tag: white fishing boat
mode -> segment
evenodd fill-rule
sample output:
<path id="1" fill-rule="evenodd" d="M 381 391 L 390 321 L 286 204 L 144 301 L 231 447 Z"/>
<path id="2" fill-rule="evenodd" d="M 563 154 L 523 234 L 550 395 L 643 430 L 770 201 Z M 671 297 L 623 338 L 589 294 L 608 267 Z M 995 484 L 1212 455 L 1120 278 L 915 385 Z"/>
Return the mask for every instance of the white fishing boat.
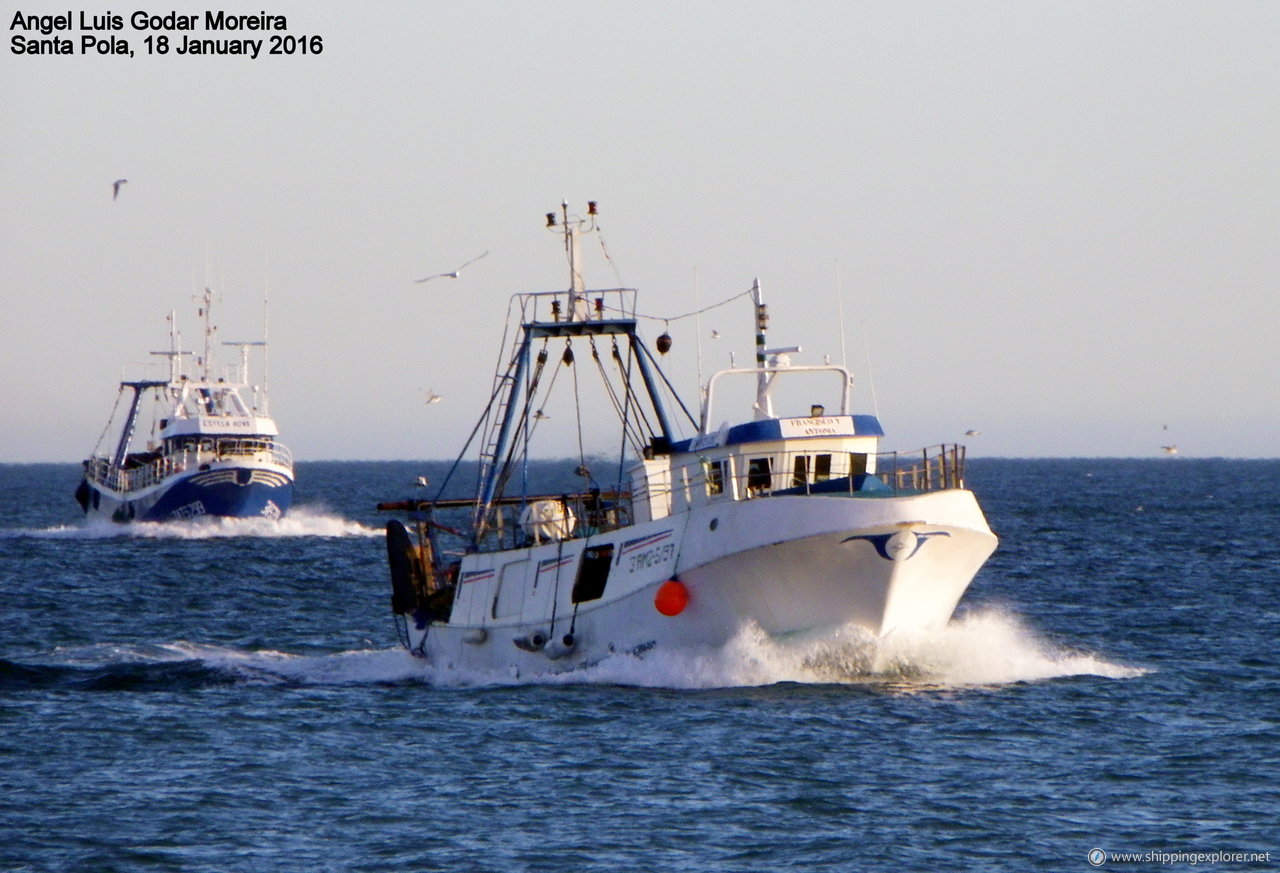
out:
<path id="1" fill-rule="evenodd" d="M 200 299 L 204 333 L 203 355 L 181 350 L 175 315 L 170 313 L 170 350 L 151 354 L 169 359 L 161 372 L 121 380 L 114 413 L 92 455 L 84 461 L 84 477 L 74 495 L 89 519 L 104 518 L 120 522 L 184 520 L 202 517 L 281 518 L 291 506 L 294 475 L 290 452 L 277 439 L 278 427 L 269 414 L 266 387 L 249 384 L 249 350 L 267 345 L 264 341 L 225 343 L 240 348 L 239 366 L 217 365 L 213 360 L 215 328 L 212 318 L 213 293 L 207 288 Z M 128 405 L 111 453 L 103 451 L 103 442 L 111 432 L 123 400 Z M 135 432 L 149 412 L 151 424 L 144 448 L 135 449 Z"/>
<path id="2" fill-rule="evenodd" d="M 594 202 L 585 216 L 548 214 L 548 225 L 563 234 L 570 265 L 570 288 L 558 292 L 518 294 L 511 300 L 515 339 L 496 374 L 491 400 L 472 436 L 482 438 L 474 497 L 446 499 L 447 481 L 436 496 L 381 504 L 380 509 L 408 511 L 409 524 L 389 521 L 386 538 L 400 641 L 413 653 L 443 667 L 534 673 L 571 670 L 611 656 L 719 648 L 747 625 L 773 637 L 824 632 L 855 625 L 874 635 L 943 626 L 997 542 L 964 479 L 965 449 L 955 444 L 909 453 L 880 451 L 883 431 L 877 417 L 851 411 L 852 375 L 842 365 L 791 363 L 799 349 L 768 349 L 765 338 L 768 315 L 758 280 L 751 289 L 756 341 L 756 366 L 719 371 L 707 381 L 696 418 L 679 401 L 637 328 L 634 289 L 586 291 L 581 274 L 580 237 L 596 228 Z M 627 442 L 613 486 L 600 488 L 584 454 L 577 472 L 588 486 L 575 493 L 525 494 L 523 470 L 552 385 L 573 380 L 555 378 L 561 366 L 599 371 Z M 752 382 L 741 423 L 722 422 L 721 397 L 735 379 Z M 799 414 L 783 414 L 785 389 L 792 380 L 805 385 Z M 669 407 L 687 417 L 689 437 L 679 435 Z M 671 346 L 666 333 L 655 343 L 660 355 Z"/>

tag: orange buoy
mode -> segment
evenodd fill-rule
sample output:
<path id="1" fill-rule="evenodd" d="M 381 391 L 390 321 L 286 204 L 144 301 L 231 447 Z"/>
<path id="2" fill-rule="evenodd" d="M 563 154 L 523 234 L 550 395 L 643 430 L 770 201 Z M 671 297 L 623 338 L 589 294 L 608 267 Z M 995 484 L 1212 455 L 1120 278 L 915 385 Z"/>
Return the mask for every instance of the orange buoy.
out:
<path id="1" fill-rule="evenodd" d="M 681 613 L 687 606 L 689 599 L 689 591 L 682 582 L 673 579 L 662 584 L 657 590 L 654 601 L 656 610 L 665 616 L 672 617 Z"/>

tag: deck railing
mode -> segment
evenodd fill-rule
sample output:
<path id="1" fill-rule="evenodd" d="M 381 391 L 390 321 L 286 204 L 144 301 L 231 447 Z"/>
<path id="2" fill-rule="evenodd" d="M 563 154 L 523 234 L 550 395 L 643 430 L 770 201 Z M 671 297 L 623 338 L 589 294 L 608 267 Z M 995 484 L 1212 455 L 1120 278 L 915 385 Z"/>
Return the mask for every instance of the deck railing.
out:
<path id="1" fill-rule="evenodd" d="M 532 545 L 536 539 L 520 521 L 527 506 L 538 501 L 549 501 L 565 521 L 556 538 L 571 539 L 610 531 L 633 524 L 637 506 L 671 503 L 670 511 L 655 513 L 664 516 L 692 507 L 728 501 L 811 495 L 872 499 L 964 488 L 965 449 L 961 445 L 941 445 L 915 451 L 842 456 L 826 474 L 815 468 L 813 453 L 797 452 L 770 455 L 769 471 L 761 464 L 751 469 L 750 458 L 736 457 L 719 466 L 703 461 L 672 470 L 672 485 L 653 488 L 643 485 L 633 491 L 569 493 L 500 498 L 490 505 L 478 543 L 465 532 L 470 526 L 476 502 L 468 499 L 415 500 L 378 504 L 381 510 L 406 510 L 420 521 L 427 521 L 442 539 L 441 550 L 453 554 L 479 547 L 483 552 Z M 808 459 L 799 465 L 795 460 L 804 455 Z M 639 519 L 648 517 L 642 508 Z"/>
<path id="2" fill-rule="evenodd" d="M 965 446 L 956 444 L 943 444 L 910 453 L 896 452 L 877 454 L 877 476 L 895 491 L 912 493 L 964 488 Z"/>
<path id="3" fill-rule="evenodd" d="M 277 465 L 292 468 L 292 457 L 287 447 L 269 440 L 246 438 L 215 440 L 205 439 L 190 448 L 157 456 L 148 462 L 135 466 L 118 467 L 105 457 L 94 457 L 85 462 L 86 478 L 118 493 L 128 493 L 145 489 L 161 482 L 169 477 L 204 464 L 241 458 L 266 459 Z"/>
<path id="4" fill-rule="evenodd" d="M 965 447 L 946 443 L 912 452 L 885 452 L 872 455 L 802 452 L 775 453 L 754 457 L 740 455 L 716 459 L 704 458 L 673 470 L 670 483 L 659 486 L 641 484 L 634 493 L 635 501 L 671 502 L 674 511 L 711 502 L 781 496 L 812 495 L 862 497 L 902 496 L 964 487 Z"/>

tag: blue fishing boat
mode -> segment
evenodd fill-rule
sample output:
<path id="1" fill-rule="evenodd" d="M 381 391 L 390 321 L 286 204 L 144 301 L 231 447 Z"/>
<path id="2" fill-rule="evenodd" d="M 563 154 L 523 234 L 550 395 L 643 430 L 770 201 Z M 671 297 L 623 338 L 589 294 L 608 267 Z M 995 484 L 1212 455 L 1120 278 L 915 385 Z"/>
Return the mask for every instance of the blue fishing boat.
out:
<path id="1" fill-rule="evenodd" d="M 215 294 L 205 288 L 199 312 L 204 324 L 203 355 L 181 350 L 175 315 L 170 313 L 170 350 L 151 353 L 169 359 L 160 378 L 122 379 L 113 414 L 94 453 L 84 461 L 84 477 L 74 495 L 89 519 L 104 518 L 120 522 L 181 520 L 206 517 L 283 518 L 292 503 L 293 465 L 289 450 L 278 441 L 278 427 L 269 414 L 266 387 L 249 384 L 250 349 L 261 347 L 265 367 L 266 341 L 223 343 L 240 349 L 240 363 L 234 367 L 216 364 L 213 359 L 215 328 L 211 313 Z M 108 453 L 100 450 L 123 404 L 126 409 L 113 449 Z M 135 446 L 135 433 L 149 411 L 152 425 L 144 446 Z"/>

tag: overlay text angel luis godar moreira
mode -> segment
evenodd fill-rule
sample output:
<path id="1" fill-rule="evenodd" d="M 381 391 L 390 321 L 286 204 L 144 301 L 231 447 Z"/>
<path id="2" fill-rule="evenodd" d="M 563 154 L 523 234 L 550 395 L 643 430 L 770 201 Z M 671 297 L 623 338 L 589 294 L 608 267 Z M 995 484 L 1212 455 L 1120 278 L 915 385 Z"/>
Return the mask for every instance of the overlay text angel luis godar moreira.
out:
<path id="1" fill-rule="evenodd" d="M 135 57 L 135 48 L 129 41 L 141 37 L 141 55 L 189 56 L 232 55 L 255 59 L 262 55 L 315 55 L 323 51 L 323 37 L 317 34 L 291 34 L 285 16 L 267 13 L 239 14 L 207 10 L 196 15 L 174 12 L 156 13 L 140 10 L 128 14 L 75 12 L 52 14 L 27 14 L 18 9 L 10 22 L 10 52 L 17 55 L 56 55 L 93 54 Z"/>

